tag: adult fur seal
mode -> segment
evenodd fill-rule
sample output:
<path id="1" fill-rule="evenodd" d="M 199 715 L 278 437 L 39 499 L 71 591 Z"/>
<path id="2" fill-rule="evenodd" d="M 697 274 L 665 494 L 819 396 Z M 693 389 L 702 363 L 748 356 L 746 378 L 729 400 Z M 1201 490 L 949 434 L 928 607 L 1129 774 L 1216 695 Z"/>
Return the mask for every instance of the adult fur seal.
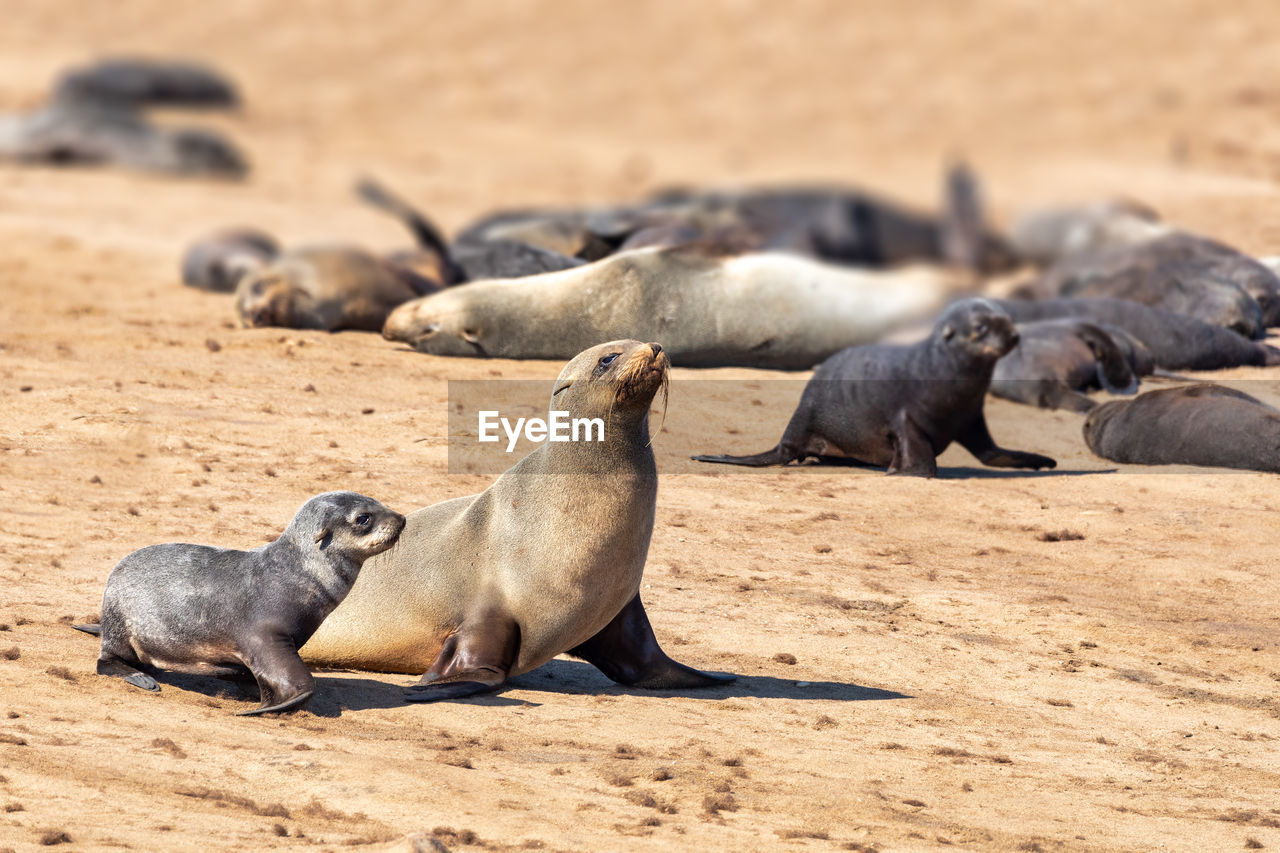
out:
<path id="1" fill-rule="evenodd" d="M 498 212 L 460 231 L 455 245 L 473 245 L 494 240 L 514 241 L 586 260 L 597 260 L 615 251 L 643 245 L 675 245 L 732 233 L 734 242 L 751 251 L 786 251 L 833 263 L 882 268 L 911 263 L 945 263 L 985 273 L 1009 270 L 1015 259 L 1004 240 L 984 226 L 977 181 L 967 167 L 959 163 L 948 171 L 944 188 L 944 208 L 941 216 L 919 213 L 868 192 L 843 187 L 783 186 L 736 190 L 667 189 L 638 204 L 600 208 Z"/>
<path id="2" fill-rule="evenodd" d="M 874 272 L 838 267 L 785 253 L 763 253 L 729 257 L 710 256 L 694 247 L 642 249 L 621 253 L 581 267 L 531 277 L 477 282 L 409 302 L 392 311 L 383 329 L 384 338 L 403 342 L 424 353 L 452 356 L 565 359 L 598 341 L 623 336 L 661 339 L 674 365 L 700 367 L 729 366 L 806 369 L 846 347 L 875 340 L 893 328 L 937 311 L 956 294 L 953 276 L 931 267 Z"/>
<path id="3" fill-rule="evenodd" d="M 1114 401 L 1098 406 L 1088 416 L 1083 427 L 1085 442 L 1096 455 L 1116 462 L 1151 465 L 1180 464 L 1280 472 L 1280 411 L 1249 395 L 1230 388 L 1207 383 L 1147 392 L 1130 401 Z"/>
<path id="4" fill-rule="evenodd" d="M 873 345 L 845 349 L 817 367 L 778 445 L 768 451 L 748 456 L 712 455 L 693 456 L 693 460 L 757 467 L 786 464 L 815 456 L 820 461 L 844 459 L 889 469 L 888 473 L 935 477 L 937 456 L 956 440 L 989 467 L 1052 468 L 1057 464 L 1050 457 L 999 448 L 989 434 L 982 407 L 996 361 L 1018 344 L 1018 334 L 1009 316 L 984 299 L 957 302 L 942 315 L 928 338 L 911 346 Z"/>
<path id="5" fill-rule="evenodd" d="M 411 513 L 397 549 L 368 561 L 350 595 L 301 651 L 305 659 L 318 664 L 425 675 L 407 693 L 411 701 L 434 701 L 488 690 L 563 653 L 583 658 L 620 684 L 657 689 L 711 686 L 731 679 L 696 671 L 669 658 L 657 644 L 638 593 L 652 530 L 658 481 L 648 428 L 649 409 L 656 392 L 665 386 L 669 361 L 659 345 L 626 340 L 594 346 L 571 360 L 555 382 L 550 407 L 576 417 L 601 418 L 605 422 L 603 442 L 547 442 L 509 469 L 481 494 L 448 501 Z"/>
<path id="6" fill-rule="evenodd" d="M 301 507 L 278 540 L 248 552 L 188 544 L 154 545 L 129 554 L 114 568 L 105 585 L 101 626 L 75 626 L 102 637 L 97 673 L 121 678 L 141 689 L 158 692 L 157 682 L 137 668 L 144 665 L 192 674 L 226 677 L 249 670 L 261 689 L 261 705 L 241 715 L 287 710 L 306 702 L 314 691 L 314 680 L 296 652 L 349 591 L 365 560 L 392 547 L 404 526 L 404 517 L 370 498 L 350 492 L 331 492 L 312 498 Z"/>
<path id="7" fill-rule="evenodd" d="M 1081 391 L 1100 387 L 1114 394 L 1132 394 L 1137 390 L 1139 381 L 1135 366 L 1115 339 L 1100 326 L 1082 320 L 1064 319 L 1017 324 L 1019 343 L 996 363 L 989 391 L 993 396 L 1050 409 L 1064 408 L 1086 413 L 1097 404 Z"/>
<path id="8" fill-rule="evenodd" d="M 235 309 L 243 327 L 277 326 L 302 329 L 379 331 L 395 307 L 439 288 L 439 282 L 413 269 L 412 264 L 378 256 L 357 247 L 335 247 L 301 248 L 284 253 L 273 261 L 242 276 L 236 288 Z"/>
<path id="9" fill-rule="evenodd" d="M 212 129 L 159 127 L 148 121 L 134 105 L 126 100 L 112 100 L 69 92 L 60 93 L 48 106 L 28 115 L 0 116 L 0 159 L 26 164 L 67 165 L 117 165 L 141 171 L 200 177 L 242 178 L 249 170 L 245 157 L 228 139 Z"/>
<path id="10" fill-rule="evenodd" d="M 1232 315 L 1241 310 L 1231 304 L 1239 299 L 1222 285 L 1235 285 L 1258 304 L 1261 329 L 1280 325 L 1280 277 L 1263 262 L 1219 241 L 1163 223 L 1154 211 L 1134 202 L 1110 202 L 1042 212 L 1021 218 L 1013 230 L 1013 242 L 1024 257 L 1052 267 L 1035 289 L 1043 295 L 1056 288 L 1054 295 L 1069 296 L 1105 295 L 1131 299 L 1189 313 L 1255 338 L 1261 336 L 1248 328 L 1255 320 L 1246 302 L 1243 317 Z"/>
<path id="11" fill-rule="evenodd" d="M 217 292 L 234 292 L 239 281 L 245 274 L 258 269 L 279 255 L 280 247 L 274 237 L 259 229 L 246 227 L 220 229 L 195 240 L 185 251 L 181 264 L 183 283 L 196 288 Z"/>
<path id="12" fill-rule="evenodd" d="M 127 102 L 139 106 L 154 106 L 225 109 L 239 106 L 240 98 L 234 84 L 212 68 L 191 62 L 130 57 L 108 57 L 87 66 L 73 68 L 61 75 L 55 85 L 55 93 Z"/>
<path id="13" fill-rule="evenodd" d="M 1232 331 L 1180 314 L 1121 299 L 1097 298 L 1022 300 L 992 300 L 1018 323 L 1041 320 L 1074 317 L 1122 329 L 1134 336 L 1148 349 L 1157 367 L 1167 370 L 1210 370 L 1239 366 L 1270 366 L 1280 364 L 1280 350 L 1261 342 L 1250 340 Z"/>
<path id="14" fill-rule="evenodd" d="M 1250 338 L 1264 337 L 1266 325 L 1259 303 L 1240 286 L 1219 272 L 1216 266 L 1195 258 L 1185 258 L 1162 250 L 1163 240 L 1069 257 L 1049 269 L 1036 280 L 1022 289 L 1021 293 L 1035 298 L 1081 298 L 1094 297 L 1121 298 L 1197 318 L 1211 324 L 1230 329 Z M 1181 240 L 1175 236 L 1164 240 Z"/>

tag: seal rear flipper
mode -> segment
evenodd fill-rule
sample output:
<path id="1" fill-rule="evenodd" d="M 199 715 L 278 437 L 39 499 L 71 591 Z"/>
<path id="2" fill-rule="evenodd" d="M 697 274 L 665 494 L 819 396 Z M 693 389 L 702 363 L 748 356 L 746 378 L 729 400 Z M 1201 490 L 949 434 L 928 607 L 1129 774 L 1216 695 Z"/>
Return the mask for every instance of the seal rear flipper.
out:
<path id="1" fill-rule="evenodd" d="M 160 692 L 160 687 L 154 679 L 130 665 L 124 660 L 113 654 L 108 653 L 101 656 L 97 662 L 96 670 L 98 674 L 114 677 L 119 677 L 131 685 L 150 692 L 156 693 Z"/>
<path id="2" fill-rule="evenodd" d="M 1280 365 L 1280 349 L 1268 344 L 1260 343 L 1258 347 L 1260 359 L 1258 363 L 1263 366 L 1273 366 Z"/>
<path id="3" fill-rule="evenodd" d="M 95 636 L 101 636 L 102 627 L 101 624 L 73 624 L 71 627 L 79 631 Z"/>
<path id="4" fill-rule="evenodd" d="M 504 682 L 518 655 L 520 644 L 520 628 L 510 614 L 495 610 L 489 610 L 474 618 L 467 618 L 445 642 L 435 661 L 418 682 L 405 690 L 405 701 L 428 702 L 456 698 L 490 690 Z"/>
<path id="5" fill-rule="evenodd" d="M 777 465 L 785 465 L 799 457 L 788 455 L 780 444 L 769 450 L 751 455 L 738 456 L 726 455 L 696 455 L 689 457 L 694 461 L 723 464 L 728 464 L 752 467 L 765 467 Z"/>
<path id="6" fill-rule="evenodd" d="M 1096 407 L 1097 403 L 1085 394 L 1070 388 L 1063 383 L 1053 383 L 1052 387 L 1043 394 L 1044 407 L 1052 409 L 1064 409 L 1074 411 L 1082 414 L 1087 413 Z"/>
<path id="7" fill-rule="evenodd" d="M 703 672 L 674 661 L 659 646 L 638 594 L 601 631 L 585 642 L 569 650 L 568 654 L 583 659 L 595 666 L 616 683 L 648 689 L 670 689 L 717 686 L 733 681 L 737 676 Z"/>
<path id="8" fill-rule="evenodd" d="M 446 284 L 456 284 L 467 280 L 466 274 L 453 258 L 447 242 L 436 225 L 408 203 L 371 178 L 365 177 L 357 182 L 355 191 L 361 199 L 398 219 L 407 226 L 414 235 L 420 247 L 440 255 Z"/>
<path id="9" fill-rule="evenodd" d="M 931 439 L 905 412 L 901 412 L 895 419 L 892 429 L 894 449 L 887 473 L 891 475 L 905 475 L 931 478 L 936 476 L 937 472 L 935 451 Z"/>
<path id="10" fill-rule="evenodd" d="M 1079 323 L 1076 328 L 1076 334 L 1088 347 L 1096 360 L 1096 373 L 1100 386 L 1112 394 L 1123 395 L 1130 395 L 1137 392 L 1139 381 L 1129 361 L 1111 336 L 1098 326 L 1088 323 Z"/>
<path id="11" fill-rule="evenodd" d="M 315 690 L 315 680 L 299 656 L 293 640 L 289 637 L 281 635 L 269 635 L 250 638 L 244 661 L 259 686 L 261 702 L 258 708 L 236 713 L 240 716 L 255 715 L 292 709 L 300 706 L 310 699 Z"/>

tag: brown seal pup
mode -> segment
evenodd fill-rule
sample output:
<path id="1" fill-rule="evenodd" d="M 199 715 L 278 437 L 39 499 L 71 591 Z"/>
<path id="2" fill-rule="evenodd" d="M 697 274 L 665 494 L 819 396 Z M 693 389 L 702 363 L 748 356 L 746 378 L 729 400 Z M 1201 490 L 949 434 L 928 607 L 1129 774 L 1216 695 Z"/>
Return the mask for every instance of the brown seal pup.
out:
<path id="1" fill-rule="evenodd" d="M 1235 332 L 1188 316 L 1122 299 L 1098 298 L 1027 300 L 1016 299 L 992 300 L 1017 322 L 1074 317 L 1122 329 L 1137 339 L 1146 347 L 1158 368 L 1169 370 L 1210 370 L 1247 365 L 1262 366 L 1280 365 L 1280 350 L 1261 342 L 1250 340 Z"/>
<path id="2" fill-rule="evenodd" d="M 652 532 L 658 482 L 648 425 L 650 405 L 657 391 L 665 387 L 669 361 L 659 345 L 617 340 L 588 349 L 571 360 L 555 382 L 550 409 L 604 421 L 603 441 L 545 442 L 478 495 L 446 501 L 410 514 L 397 548 L 367 562 L 350 595 L 301 651 L 305 659 L 318 664 L 425 675 L 406 694 L 412 702 L 454 698 L 490 689 L 563 653 L 583 658 L 620 684 L 656 689 L 710 686 L 732 679 L 696 671 L 669 658 L 658 645 L 639 597 L 639 586 Z"/>
<path id="3" fill-rule="evenodd" d="M 1057 462 L 1045 456 L 1000 448 L 994 442 L 985 423 L 983 404 L 995 364 L 1018 343 L 1018 333 L 1007 315 L 985 299 L 972 299 L 955 303 L 941 316 L 929 337 L 911 346 L 873 345 L 845 349 L 817 367 L 779 443 L 770 450 L 749 456 L 705 455 L 691 457 L 698 461 L 761 467 L 786 464 L 815 456 L 820 461 L 848 460 L 888 469 L 888 473 L 936 477 L 936 457 L 956 440 L 988 467 L 1053 468 Z"/>
<path id="4" fill-rule="evenodd" d="M 240 715 L 282 711 L 305 703 L 314 691 L 314 680 L 296 652 L 349 591 L 366 559 L 393 546 L 404 527 L 404 517 L 372 499 L 352 492 L 329 492 L 310 499 L 301 507 L 279 539 L 248 552 L 199 545 L 173 544 L 150 546 L 129 554 L 112 570 L 103 595 L 101 626 L 75 626 L 102 637 L 97 673 L 121 678 L 144 690 L 159 692 L 157 682 L 137 668 L 143 665 L 192 674 L 224 677 L 250 671 L 261 690 L 261 706 Z"/>
<path id="5" fill-rule="evenodd" d="M 1082 432 L 1089 448 L 1100 457 L 1117 462 L 1150 465 L 1178 464 L 1243 469 L 1280 473 L 1280 411 L 1247 394 L 1227 387 L 1206 383 L 1147 392 L 1130 401 L 1113 401 L 1094 408 L 1085 421 Z"/>
<path id="6" fill-rule="evenodd" d="M 1066 319 L 1017 324 L 1019 343 L 996 363 L 989 391 L 993 396 L 1050 409 L 1064 408 L 1079 412 L 1088 412 L 1097 404 L 1081 392 L 1100 387 L 1114 394 L 1135 394 L 1139 383 L 1137 371 L 1121 346 L 1107 331 L 1097 325 L 1080 320 Z"/>
<path id="7" fill-rule="evenodd" d="M 234 292 L 239 281 L 244 275 L 263 266 L 280 254 L 280 247 L 274 237 L 259 229 L 249 227 L 222 228 L 193 241 L 184 254 L 181 264 L 183 283 L 196 288 L 217 292 Z"/>
<path id="8" fill-rule="evenodd" d="M 876 340 L 895 327 L 936 312 L 956 294 L 956 277 L 935 267 L 883 271 L 850 269 L 778 251 L 726 257 L 704 253 L 700 247 L 645 248 L 621 253 L 581 267 L 529 277 L 476 282 L 408 302 L 389 314 L 382 335 L 428 354 L 455 356 L 554 359 L 568 358 L 596 342 L 626 336 L 661 340 L 674 365 L 699 367 L 728 366 L 806 369 L 846 347 Z"/>
<path id="9" fill-rule="evenodd" d="M 438 289 L 438 282 L 420 275 L 408 266 L 355 247 L 334 247 L 300 248 L 286 252 L 271 262 L 242 276 L 236 288 L 235 308 L 242 327 L 276 326 L 299 329 L 379 331 L 395 307 Z"/>

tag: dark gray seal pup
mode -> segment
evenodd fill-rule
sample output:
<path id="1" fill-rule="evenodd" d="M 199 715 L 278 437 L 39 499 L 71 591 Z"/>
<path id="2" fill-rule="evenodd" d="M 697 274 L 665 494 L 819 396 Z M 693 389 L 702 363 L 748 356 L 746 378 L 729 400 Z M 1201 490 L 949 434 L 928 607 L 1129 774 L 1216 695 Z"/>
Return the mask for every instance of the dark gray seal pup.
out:
<path id="1" fill-rule="evenodd" d="M 89 66 L 73 68 L 62 74 L 55 83 L 55 93 L 129 102 L 138 106 L 153 106 L 226 109 L 239 106 L 240 98 L 235 85 L 214 69 L 194 62 L 123 57 L 101 59 Z"/>
<path id="2" fill-rule="evenodd" d="M 888 473 L 930 477 L 937 475 L 936 458 L 955 440 L 987 466 L 1018 468 L 1054 468 L 1057 462 L 1047 456 L 999 448 L 990 436 L 983 412 L 984 400 L 996 362 L 1018 344 L 1018 334 L 1009 316 L 985 299 L 973 299 L 956 302 L 944 312 L 928 338 L 911 346 L 873 345 L 848 348 L 818 365 L 777 447 L 749 456 L 709 455 L 693 456 L 693 460 L 757 467 L 786 464 L 815 456 L 820 462 L 846 459 L 888 469 Z"/>
<path id="3" fill-rule="evenodd" d="M 147 666 L 191 674 L 225 677 L 250 671 L 262 691 L 260 707 L 239 714 L 248 715 L 287 710 L 305 703 L 314 692 L 314 680 L 297 652 L 348 593 L 366 559 L 391 548 L 404 528 L 405 518 L 373 499 L 351 492 L 329 492 L 310 499 L 301 507 L 279 539 L 250 552 L 187 544 L 155 545 L 128 554 L 112 571 L 105 586 L 100 626 L 75 626 L 102 637 L 97 673 L 122 678 L 138 688 L 158 693 L 157 681 L 137 668 Z"/>
<path id="4" fill-rule="evenodd" d="M 215 130 L 202 128 L 171 128 L 155 126 L 130 102 L 62 93 L 44 108 L 28 115 L 0 116 L 0 159 L 35 165 L 114 165 L 141 171 L 183 176 L 240 179 L 249 171 L 246 158 L 231 142 Z"/>
<path id="5" fill-rule="evenodd" d="M 1064 319 L 1017 324 L 1019 343 L 996 363 L 989 391 L 994 396 L 1049 409 L 1063 408 L 1085 413 L 1097 404 L 1082 391 L 1102 388 L 1111 393 L 1124 395 L 1136 393 L 1139 382 L 1137 371 L 1126 352 L 1109 333 L 1097 325 L 1082 320 Z"/>
<path id="6" fill-rule="evenodd" d="M 1231 388 L 1207 383 L 1147 392 L 1130 401 L 1113 401 L 1094 408 L 1085 421 L 1082 432 L 1089 448 L 1100 457 L 1117 462 L 1150 465 L 1178 464 L 1243 469 L 1280 473 L 1280 411 L 1251 396 Z"/>
<path id="7" fill-rule="evenodd" d="M 229 293 L 234 292 L 239 281 L 246 274 L 260 268 L 280 254 L 280 246 L 273 236 L 259 229 L 248 227 L 238 227 L 217 230 L 194 241 L 187 249 L 182 259 L 181 265 L 183 284 L 208 291 Z"/>
<path id="8" fill-rule="evenodd" d="M 1018 323 L 1041 320 L 1074 317 L 1125 330 L 1145 346 L 1159 368 L 1167 370 L 1211 370 L 1240 366 L 1280 366 L 1280 350 L 1261 342 L 1250 340 L 1232 331 L 1180 314 L 1121 299 L 1097 298 L 1073 299 L 1023 300 L 993 300 Z"/>

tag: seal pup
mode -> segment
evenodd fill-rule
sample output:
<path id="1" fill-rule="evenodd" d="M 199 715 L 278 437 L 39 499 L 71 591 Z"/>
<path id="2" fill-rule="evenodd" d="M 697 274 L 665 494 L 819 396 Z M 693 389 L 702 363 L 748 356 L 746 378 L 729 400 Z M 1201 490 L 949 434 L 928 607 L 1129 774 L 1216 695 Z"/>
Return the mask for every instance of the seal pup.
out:
<path id="1" fill-rule="evenodd" d="M 737 366 L 804 370 L 846 347 L 876 340 L 894 328 L 937 311 L 955 296 L 960 287 L 956 275 L 936 268 L 910 268 L 888 271 L 848 269 L 777 251 L 725 257 L 690 247 L 640 249 L 617 254 L 585 266 L 530 277 L 476 282 L 405 303 L 389 314 L 382 335 L 433 355 L 534 359 L 565 359 L 601 340 L 629 336 L 661 340 L 674 365 L 697 367 Z"/>
<path id="2" fill-rule="evenodd" d="M 330 492 L 311 498 L 298 511 L 280 538 L 255 550 L 241 551 L 190 544 L 154 545 L 128 554 L 111 572 L 104 591 L 100 626 L 74 626 L 102 637 L 97 673 L 121 678 L 140 689 L 158 693 L 158 683 L 137 667 L 148 666 L 191 674 L 224 677 L 250 671 L 262 692 L 260 707 L 238 713 L 248 715 L 287 710 L 306 702 L 314 692 L 314 680 L 296 652 L 348 593 L 365 560 L 392 547 L 404 527 L 405 519 L 375 500 L 352 492 Z"/>
<path id="3" fill-rule="evenodd" d="M 216 292 L 233 293 L 240 279 L 247 273 L 260 268 L 280 254 L 280 246 L 273 236 L 259 229 L 250 227 L 236 227 L 216 230 L 193 241 L 184 253 L 181 263 L 183 283 L 189 286 Z"/>
<path id="4" fill-rule="evenodd" d="M 822 461 L 846 460 L 887 469 L 889 474 L 936 477 L 936 458 L 955 440 L 987 466 L 1015 468 L 1054 468 L 1057 462 L 1045 456 L 997 447 L 984 420 L 983 403 L 997 360 L 1019 344 L 1018 331 L 1005 313 L 985 299 L 970 299 L 955 303 L 942 314 L 928 338 L 914 345 L 873 345 L 849 348 L 824 361 L 814 372 L 779 443 L 770 450 L 748 456 L 700 455 L 691 457 L 697 461 L 760 467 L 800 462 L 813 456 Z"/>
<path id="5" fill-rule="evenodd" d="M 1248 339 L 1238 333 L 1188 316 L 1122 299 L 1098 298 L 1064 298 L 1041 300 L 1006 299 L 993 301 L 1018 323 L 1072 317 L 1089 320 L 1100 325 L 1118 327 L 1139 340 L 1149 352 L 1158 368 L 1169 370 L 1210 370 L 1240 366 L 1280 366 L 1280 350 L 1261 342 Z"/>
<path id="6" fill-rule="evenodd" d="M 1130 401 L 1113 401 L 1094 408 L 1084 422 L 1083 433 L 1086 444 L 1098 456 L 1115 462 L 1151 465 L 1180 464 L 1280 472 L 1280 411 L 1239 390 L 1209 383 L 1150 391 Z"/>
<path id="7" fill-rule="evenodd" d="M 617 683 L 651 689 L 713 686 L 732 678 L 696 671 L 669 658 L 657 644 L 638 592 L 653 527 L 658 480 L 649 431 L 649 408 L 658 390 L 665 388 L 669 363 L 661 345 L 628 340 L 597 345 L 571 359 L 554 383 L 550 409 L 604 421 L 603 441 L 546 442 L 509 469 L 481 494 L 446 501 L 410 514 L 397 548 L 367 562 L 350 595 L 301 651 L 314 664 L 425 675 L 406 692 L 409 701 L 436 701 L 488 690 L 565 652 L 588 661 Z"/>
<path id="8" fill-rule="evenodd" d="M 357 247 L 330 246 L 298 249 L 287 252 L 241 277 L 235 290 L 235 308 L 240 325 L 246 328 L 270 326 L 331 331 L 348 330 L 379 331 L 395 307 L 440 288 L 438 281 L 420 274 L 410 265 L 378 256 Z"/>
<path id="9" fill-rule="evenodd" d="M 1107 331 L 1095 324 L 1080 320 L 1064 319 L 1017 324 L 1019 343 L 996 363 L 989 390 L 993 396 L 1050 409 L 1064 408 L 1085 413 L 1097 404 L 1081 391 L 1100 387 L 1114 394 L 1126 395 L 1135 393 L 1139 383 L 1137 371 L 1126 352 Z"/>

